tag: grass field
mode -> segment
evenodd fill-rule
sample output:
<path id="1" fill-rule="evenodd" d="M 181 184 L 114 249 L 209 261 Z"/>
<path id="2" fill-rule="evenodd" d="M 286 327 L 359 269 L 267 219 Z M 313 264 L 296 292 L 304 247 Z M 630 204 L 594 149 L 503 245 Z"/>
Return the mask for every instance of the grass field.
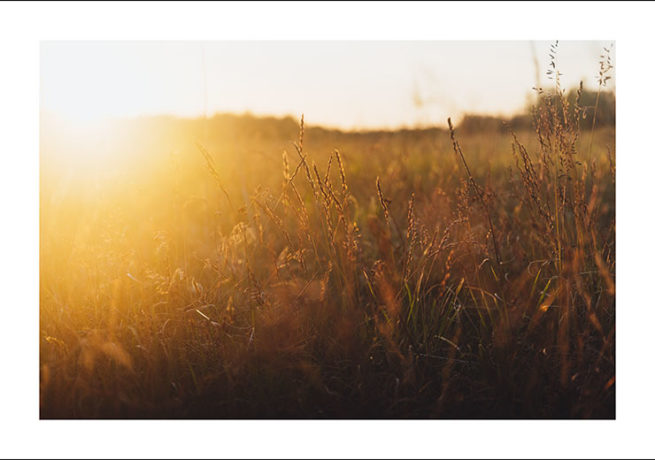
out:
<path id="1" fill-rule="evenodd" d="M 612 124 L 581 130 L 582 110 L 558 94 L 545 97 L 528 129 L 412 129 L 392 131 L 344 132 L 316 127 L 301 120 L 219 115 L 204 121 L 160 117 L 124 121 L 88 139 L 67 135 L 66 126 L 42 118 L 40 213 L 40 409 L 42 418 L 615 418 L 615 150 Z M 74 153 L 89 148 L 103 150 L 91 162 Z"/>

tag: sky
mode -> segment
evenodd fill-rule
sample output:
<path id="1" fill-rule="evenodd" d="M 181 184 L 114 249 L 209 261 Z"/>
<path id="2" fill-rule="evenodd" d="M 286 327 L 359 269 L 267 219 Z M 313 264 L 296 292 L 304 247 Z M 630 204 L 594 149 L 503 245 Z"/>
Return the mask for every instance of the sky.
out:
<path id="1" fill-rule="evenodd" d="M 432 124 L 443 125 L 449 115 L 456 119 L 466 113 L 510 115 L 524 108 L 537 79 L 537 58 L 541 86 L 548 86 L 546 75 L 549 46 L 555 42 L 503 41 L 237 41 L 197 42 L 61 41 L 41 43 L 40 96 L 41 109 L 78 122 L 108 118 L 166 114 L 186 117 L 209 116 L 217 112 L 228 112 L 297 117 L 303 112 L 307 123 L 347 129 L 370 128 L 390 128 Z M 576 87 L 581 80 L 595 90 L 600 54 L 613 43 L 609 41 L 560 41 L 556 58 L 564 88 Z"/>

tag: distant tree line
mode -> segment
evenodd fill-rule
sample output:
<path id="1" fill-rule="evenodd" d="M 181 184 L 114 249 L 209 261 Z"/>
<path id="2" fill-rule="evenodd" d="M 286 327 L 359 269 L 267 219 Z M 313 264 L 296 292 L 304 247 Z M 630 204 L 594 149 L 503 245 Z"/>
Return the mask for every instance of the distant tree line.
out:
<path id="1" fill-rule="evenodd" d="M 530 104 L 523 112 L 508 118 L 486 115 L 467 114 L 459 124 L 459 129 L 466 132 L 487 131 L 504 131 L 507 126 L 516 131 L 533 128 L 533 111 L 546 103 L 546 98 L 553 97 L 551 92 L 544 92 L 539 96 L 536 104 Z M 580 94 L 579 104 L 581 109 L 580 126 L 583 130 L 591 129 L 595 112 L 596 119 L 595 126 L 614 126 L 616 121 L 616 100 L 614 91 L 598 91 L 588 90 L 583 88 Z M 573 116 L 574 109 L 578 91 L 574 89 L 566 92 L 565 97 L 568 103 L 569 115 Z M 563 110 L 561 101 L 555 97 L 553 102 L 560 112 Z M 596 108 L 597 99 L 598 103 Z"/>
<path id="2" fill-rule="evenodd" d="M 171 134 L 182 132 L 195 138 L 225 142 L 228 140 L 236 143 L 246 139 L 294 139 L 298 136 L 299 119 L 291 116 L 276 117 L 270 116 L 258 116 L 251 114 L 217 113 L 205 119 L 201 118 L 187 119 L 169 116 L 143 117 L 139 120 L 143 126 L 136 128 L 134 120 L 129 123 L 130 129 L 150 128 L 157 126 L 160 132 Z M 552 92 L 544 91 L 537 99 L 536 103 L 528 104 L 522 112 L 510 117 L 503 117 L 490 115 L 466 114 L 456 128 L 464 132 L 488 132 L 492 131 L 505 132 L 508 127 L 516 131 L 533 130 L 533 111 L 547 102 L 546 98 L 550 97 L 557 108 L 563 110 L 561 102 Z M 580 94 L 580 103 L 581 110 L 580 125 L 583 130 L 591 129 L 597 102 L 595 127 L 615 125 L 616 116 L 615 97 L 614 91 L 598 91 L 583 89 Z M 397 135 L 430 135 L 446 132 L 445 128 L 436 126 L 410 127 L 395 129 L 361 129 L 352 131 L 314 125 L 310 122 L 305 125 L 307 133 L 317 141 L 326 137 L 335 142 L 339 141 L 341 136 L 350 136 L 373 137 L 393 133 Z M 577 95 L 577 88 L 565 92 L 568 108 L 572 117 Z"/>

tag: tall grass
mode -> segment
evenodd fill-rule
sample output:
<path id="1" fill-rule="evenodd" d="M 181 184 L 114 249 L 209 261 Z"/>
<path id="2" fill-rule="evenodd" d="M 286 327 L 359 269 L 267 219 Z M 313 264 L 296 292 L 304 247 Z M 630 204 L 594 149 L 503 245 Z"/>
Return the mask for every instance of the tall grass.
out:
<path id="1" fill-rule="evenodd" d="M 615 346 L 613 129 L 595 129 L 596 133 L 580 131 L 581 106 L 571 106 L 558 85 L 534 111 L 534 132 L 480 133 L 461 140 L 453 123 L 448 130 L 339 134 L 305 126 L 301 117 L 295 141 L 286 143 L 284 133 L 257 130 L 256 136 L 215 139 L 177 156 L 154 159 L 113 191 L 57 196 L 41 186 L 41 417 L 46 418 L 428 418 L 612 418 L 615 413 Z"/>

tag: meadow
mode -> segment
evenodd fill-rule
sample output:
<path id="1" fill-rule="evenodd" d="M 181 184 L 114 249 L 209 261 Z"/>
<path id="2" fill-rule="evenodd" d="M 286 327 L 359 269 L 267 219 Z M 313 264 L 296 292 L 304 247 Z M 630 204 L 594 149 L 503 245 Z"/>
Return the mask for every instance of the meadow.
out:
<path id="1" fill-rule="evenodd" d="M 40 240 L 40 418 L 615 418 L 615 126 L 593 112 L 600 100 L 593 91 L 590 106 L 580 101 L 583 92 L 558 90 L 544 95 L 523 123 L 474 123 L 474 117 L 440 128 L 348 132 L 311 125 L 311 119 L 218 115 L 205 119 L 154 117 L 114 122 L 110 128 L 84 137 L 44 115 L 41 122 Z M 75 154 L 93 150 L 93 157 Z"/>

